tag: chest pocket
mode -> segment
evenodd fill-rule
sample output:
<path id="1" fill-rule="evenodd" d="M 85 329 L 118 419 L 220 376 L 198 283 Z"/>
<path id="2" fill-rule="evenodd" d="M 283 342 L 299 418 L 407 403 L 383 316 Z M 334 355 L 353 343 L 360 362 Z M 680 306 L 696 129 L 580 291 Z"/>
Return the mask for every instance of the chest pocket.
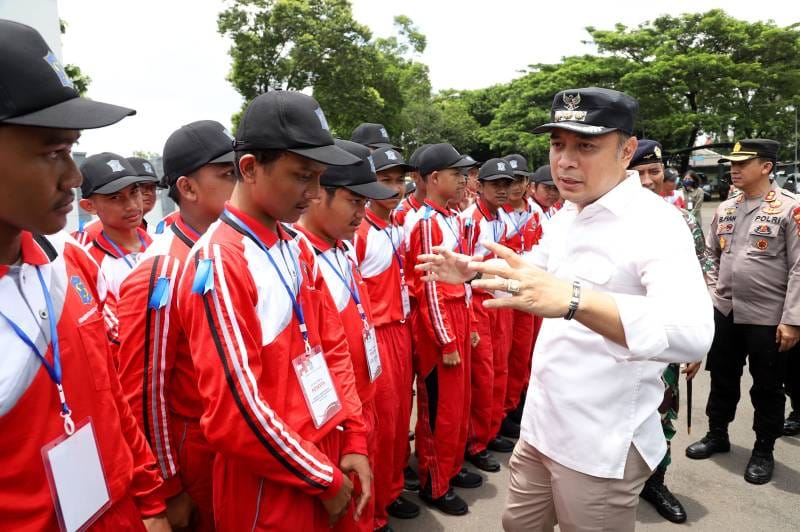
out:
<path id="1" fill-rule="evenodd" d="M 747 254 L 750 256 L 759 256 L 774 257 L 779 253 L 782 242 L 779 237 L 780 229 L 780 225 L 776 224 L 760 223 L 754 223 L 751 227 L 747 237 Z"/>
<path id="2" fill-rule="evenodd" d="M 584 286 L 592 287 L 595 286 L 603 286 L 609 283 L 614 271 L 614 265 L 604 258 L 596 256 L 582 256 L 576 263 L 574 270 L 575 274 L 581 281 Z"/>

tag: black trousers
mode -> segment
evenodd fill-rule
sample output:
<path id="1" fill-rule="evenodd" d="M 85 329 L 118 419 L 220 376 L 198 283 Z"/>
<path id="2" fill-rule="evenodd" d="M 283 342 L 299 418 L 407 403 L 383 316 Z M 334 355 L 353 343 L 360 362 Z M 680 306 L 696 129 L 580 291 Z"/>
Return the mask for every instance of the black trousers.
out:
<path id="1" fill-rule="evenodd" d="M 785 382 L 786 393 L 790 399 L 792 411 L 796 412 L 800 412 L 800 342 L 793 349 L 789 351 L 787 366 L 788 366 Z"/>
<path id="2" fill-rule="evenodd" d="M 751 400 L 755 410 L 753 427 L 760 447 L 765 445 L 771 450 L 773 442 L 782 435 L 785 402 L 784 382 L 787 366 L 787 352 L 779 353 L 775 339 L 777 326 L 734 324 L 733 313 L 727 317 L 715 309 L 715 335 L 707 360 L 707 367 L 711 373 L 711 386 L 706 411 L 711 429 L 726 429 L 728 424 L 734 420 L 737 406 L 740 398 L 740 382 L 746 360 L 754 383 L 750 390 Z"/>

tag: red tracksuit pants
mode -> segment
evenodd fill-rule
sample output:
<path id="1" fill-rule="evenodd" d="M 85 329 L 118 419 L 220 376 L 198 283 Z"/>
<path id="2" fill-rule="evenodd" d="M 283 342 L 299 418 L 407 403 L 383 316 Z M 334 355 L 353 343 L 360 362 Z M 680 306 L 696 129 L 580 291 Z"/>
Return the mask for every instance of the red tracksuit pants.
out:
<path id="1" fill-rule="evenodd" d="M 527 388 L 531 370 L 533 349 L 543 318 L 523 311 L 513 310 L 513 337 L 509 357 L 508 380 L 505 403 L 505 411 L 507 415 L 518 407 L 522 391 Z"/>
<path id="2" fill-rule="evenodd" d="M 411 331 L 409 322 L 394 322 L 376 327 L 376 336 L 382 360 L 382 373 L 376 382 L 375 408 L 376 414 L 375 438 L 377 451 L 373 473 L 373 486 L 375 505 L 374 529 L 379 529 L 388 523 L 387 506 L 400 496 L 404 482 L 403 469 L 407 463 L 408 433 L 411 411 L 412 372 L 411 349 Z"/>
<path id="3" fill-rule="evenodd" d="M 212 474 L 214 458 L 216 453 L 209 445 L 203 433 L 198 421 L 187 419 L 172 413 L 170 419 L 172 433 L 180 438 L 178 450 L 179 472 L 181 484 L 196 505 L 198 518 L 192 529 L 200 532 L 215 531 L 214 522 L 212 486 Z"/>
<path id="4" fill-rule="evenodd" d="M 444 302 L 444 307 L 456 338 L 461 363 L 455 366 L 444 366 L 441 348 L 429 334 L 427 328 L 421 322 L 424 316 L 417 312 L 412 327 L 417 353 L 417 404 L 416 449 L 419 465 L 419 478 L 423 489 L 429 485 L 433 499 L 445 495 L 449 488 L 449 480 L 461 470 L 466 441 L 470 399 L 470 313 L 463 299 Z"/>
<path id="5" fill-rule="evenodd" d="M 483 307 L 483 302 L 492 296 L 482 292 L 475 292 L 472 303 L 476 322 L 475 327 L 480 337 L 479 344 L 472 350 L 471 377 L 471 392 L 472 396 L 469 419 L 467 453 L 471 455 L 479 453 L 487 448 L 488 443 L 496 436 L 505 413 L 504 409 L 508 374 L 508 357 L 511 345 L 511 335 L 512 315 L 510 310 L 488 310 Z"/>

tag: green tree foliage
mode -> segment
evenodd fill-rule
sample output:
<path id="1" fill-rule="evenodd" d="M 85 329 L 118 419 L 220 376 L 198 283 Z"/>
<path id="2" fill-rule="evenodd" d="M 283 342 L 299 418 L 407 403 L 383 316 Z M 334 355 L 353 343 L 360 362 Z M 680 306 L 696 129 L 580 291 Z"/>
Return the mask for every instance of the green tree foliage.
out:
<path id="1" fill-rule="evenodd" d="M 79 95 L 84 96 L 87 94 L 89 84 L 91 83 L 91 78 L 87 75 L 83 73 L 78 65 L 68 64 L 64 66 L 65 72 L 73 82 L 75 88 Z M 60 32 L 63 36 L 66 32 L 67 24 L 62 18 L 60 21 Z"/>

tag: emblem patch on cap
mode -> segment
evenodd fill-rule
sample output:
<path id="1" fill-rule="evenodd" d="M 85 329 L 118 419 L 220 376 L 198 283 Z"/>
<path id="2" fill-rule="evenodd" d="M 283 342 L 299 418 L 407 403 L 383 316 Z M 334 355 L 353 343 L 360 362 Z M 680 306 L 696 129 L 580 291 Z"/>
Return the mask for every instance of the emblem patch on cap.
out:
<path id="1" fill-rule="evenodd" d="M 315 110 L 315 114 L 316 114 L 320 122 L 321 127 L 325 130 L 329 132 L 329 126 L 326 119 L 324 114 L 321 108 L 316 108 Z"/>
<path id="2" fill-rule="evenodd" d="M 655 146 L 654 149 L 654 153 L 656 157 L 660 159 L 662 155 L 661 149 L 657 146 Z"/>
<path id="3" fill-rule="evenodd" d="M 383 127 L 380 128 L 380 133 L 383 138 L 388 140 L 389 138 L 389 136 L 387 130 Z"/>
<path id="4" fill-rule="evenodd" d="M 372 173 L 376 173 L 376 169 L 374 163 L 373 158 L 371 155 L 367 157 L 367 160 L 369 163 Z"/>
<path id="5" fill-rule="evenodd" d="M 516 169 L 518 165 L 517 161 L 516 160 L 513 160 L 509 161 L 510 166 L 514 169 Z"/>
<path id="6" fill-rule="evenodd" d="M 43 59 L 51 66 L 58 77 L 62 85 L 69 88 L 74 89 L 74 86 L 72 81 L 67 74 L 64 68 L 56 56 L 52 51 L 49 51 L 47 55 Z"/>
<path id="7" fill-rule="evenodd" d="M 397 156 L 395 152 L 391 150 L 388 150 L 386 153 L 387 159 L 394 161 L 397 160 Z"/>
<path id="8" fill-rule="evenodd" d="M 741 146 L 740 142 L 736 142 L 733 149 L 733 153 L 736 153 L 741 151 Z"/>
<path id="9" fill-rule="evenodd" d="M 501 162 L 498 162 L 497 165 L 498 170 L 501 171 L 506 171 L 506 168 L 505 163 Z"/>
<path id="10" fill-rule="evenodd" d="M 124 170 L 124 166 L 121 164 L 119 160 L 113 159 L 106 163 L 111 169 L 111 170 L 115 172 L 119 172 Z"/>
<path id="11" fill-rule="evenodd" d="M 578 108 L 581 102 L 581 97 L 580 93 L 570 95 L 566 94 L 561 95 L 565 110 L 554 111 L 554 119 L 556 122 L 565 121 L 585 121 L 587 113 L 586 111 L 577 111 Z"/>
<path id="12" fill-rule="evenodd" d="M 146 171 L 151 173 L 155 173 L 153 168 L 151 164 L 146 162 L 142 164 L 143 165 Z"/>

